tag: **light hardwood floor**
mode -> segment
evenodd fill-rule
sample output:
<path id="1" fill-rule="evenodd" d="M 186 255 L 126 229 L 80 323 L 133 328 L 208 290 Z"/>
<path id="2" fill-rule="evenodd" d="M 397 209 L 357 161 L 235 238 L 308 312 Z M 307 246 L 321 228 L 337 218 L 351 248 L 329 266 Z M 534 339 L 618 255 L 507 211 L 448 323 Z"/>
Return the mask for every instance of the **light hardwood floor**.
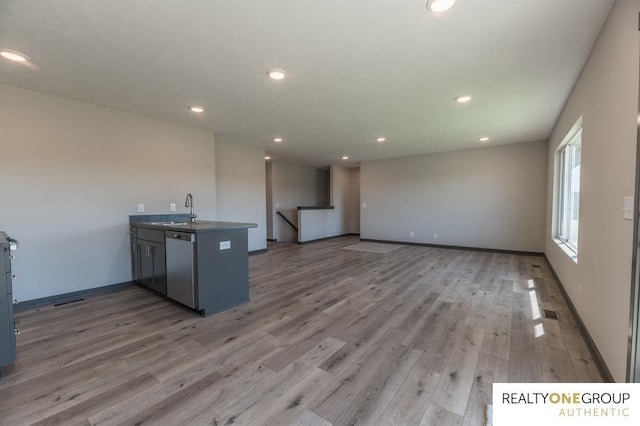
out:
<path id="1" fill-rule="evenodd" d="M 266 253 L 250 257 L 251 303 L 205 319 L 136 286 L 114 294 L 88 297 L 84 301 L 56 307 L 49 306 L 17 313 L 16 320 L 23 333 L 18 337 L 18 359 L 13 367 L 5 368 L 0 386 L 0 425 L 92 424 L 224 425 L 231 424 L 309 425 L 394 424 L 421 425 L 483 425 L 485 406 L 490 403 L 492 382 L 601 382 L 595 365 L 543 257 L 409 246 L 381 254 L 340 249 L 359 240 L 354 236 L 303 245 L 273 244 Z M 543 309 L 558 311 L 559 321 L 543 318 Z"/>

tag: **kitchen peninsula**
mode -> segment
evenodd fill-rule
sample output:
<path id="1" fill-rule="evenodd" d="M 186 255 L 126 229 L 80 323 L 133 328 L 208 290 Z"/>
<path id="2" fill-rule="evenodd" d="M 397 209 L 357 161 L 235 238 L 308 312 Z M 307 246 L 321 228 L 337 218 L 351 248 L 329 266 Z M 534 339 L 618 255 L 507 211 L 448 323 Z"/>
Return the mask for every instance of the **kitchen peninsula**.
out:
<path id="1" fill-rule="evenodd" d="M 132 280 L 168 298 L 192 309 L 205 317 L 231 308 L 249 301 L 248 256 L 248 228 L 256 228 L 258 224 L 214 221 L 192 221 L 189 214 L 172 214 L 168 215 L 135 215 L 129 217 Z"/>

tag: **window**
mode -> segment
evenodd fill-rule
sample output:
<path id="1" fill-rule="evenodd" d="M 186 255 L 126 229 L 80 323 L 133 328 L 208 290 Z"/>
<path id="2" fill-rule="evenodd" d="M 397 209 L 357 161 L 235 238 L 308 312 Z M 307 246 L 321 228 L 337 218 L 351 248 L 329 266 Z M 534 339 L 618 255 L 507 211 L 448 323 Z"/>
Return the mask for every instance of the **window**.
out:
<path id="1" fill-rule="evenodd" d="M 582 132 L 582 118 L 573 127 L 557 150 L 556 157 L 557 176 L 556 219 L 556 239 L 568 248 L 574 259 L 577 257 L 578 247 L 579 202 L 580 198 L 581 140 Z"/>

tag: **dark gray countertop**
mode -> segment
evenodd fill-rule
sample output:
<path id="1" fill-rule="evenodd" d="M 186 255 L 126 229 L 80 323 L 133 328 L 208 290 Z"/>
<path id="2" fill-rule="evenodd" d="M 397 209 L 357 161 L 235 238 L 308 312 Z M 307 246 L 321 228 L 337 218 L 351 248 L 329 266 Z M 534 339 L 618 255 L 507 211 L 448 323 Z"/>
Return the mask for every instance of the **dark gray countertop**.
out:
<path id="1" fill-rule="evenodd" d="M 298 206 L 297 209 L 300 210 L 325 210 L 334 209 L 334 206 Z"/>
<path id="2" fill-rule="evenodd" d="M 258 225 L 254 223 L 228 222 L 201 220 L 197 220 L 196 223 L 189 223 L 189 214 L 170 214 L 168 215 L 139 215 L 129 216 L 129 223 L 133 226 L 161 230 L 166 230 L 188 232 L 211 232 L 240 229 L 256 228 Z M 167 224 L 167 222 L 179 222 L 177 223 L 188 222 L 184 225 L 179 225 Z"/>

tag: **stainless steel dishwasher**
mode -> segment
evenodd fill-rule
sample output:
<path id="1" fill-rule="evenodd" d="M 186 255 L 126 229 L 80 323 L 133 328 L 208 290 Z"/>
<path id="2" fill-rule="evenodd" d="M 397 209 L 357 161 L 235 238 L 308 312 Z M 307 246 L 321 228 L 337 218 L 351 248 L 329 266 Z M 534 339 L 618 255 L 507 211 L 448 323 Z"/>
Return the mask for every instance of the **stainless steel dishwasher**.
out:
<path id="1" fill-rule="evenodd" d="M 166 262 L 167 284 L 167 296 L 170 298 L 191 308 L 195 308 L 195 260 L 196 234 L 192 233 L 171 231 L 166 231 Z"/>

